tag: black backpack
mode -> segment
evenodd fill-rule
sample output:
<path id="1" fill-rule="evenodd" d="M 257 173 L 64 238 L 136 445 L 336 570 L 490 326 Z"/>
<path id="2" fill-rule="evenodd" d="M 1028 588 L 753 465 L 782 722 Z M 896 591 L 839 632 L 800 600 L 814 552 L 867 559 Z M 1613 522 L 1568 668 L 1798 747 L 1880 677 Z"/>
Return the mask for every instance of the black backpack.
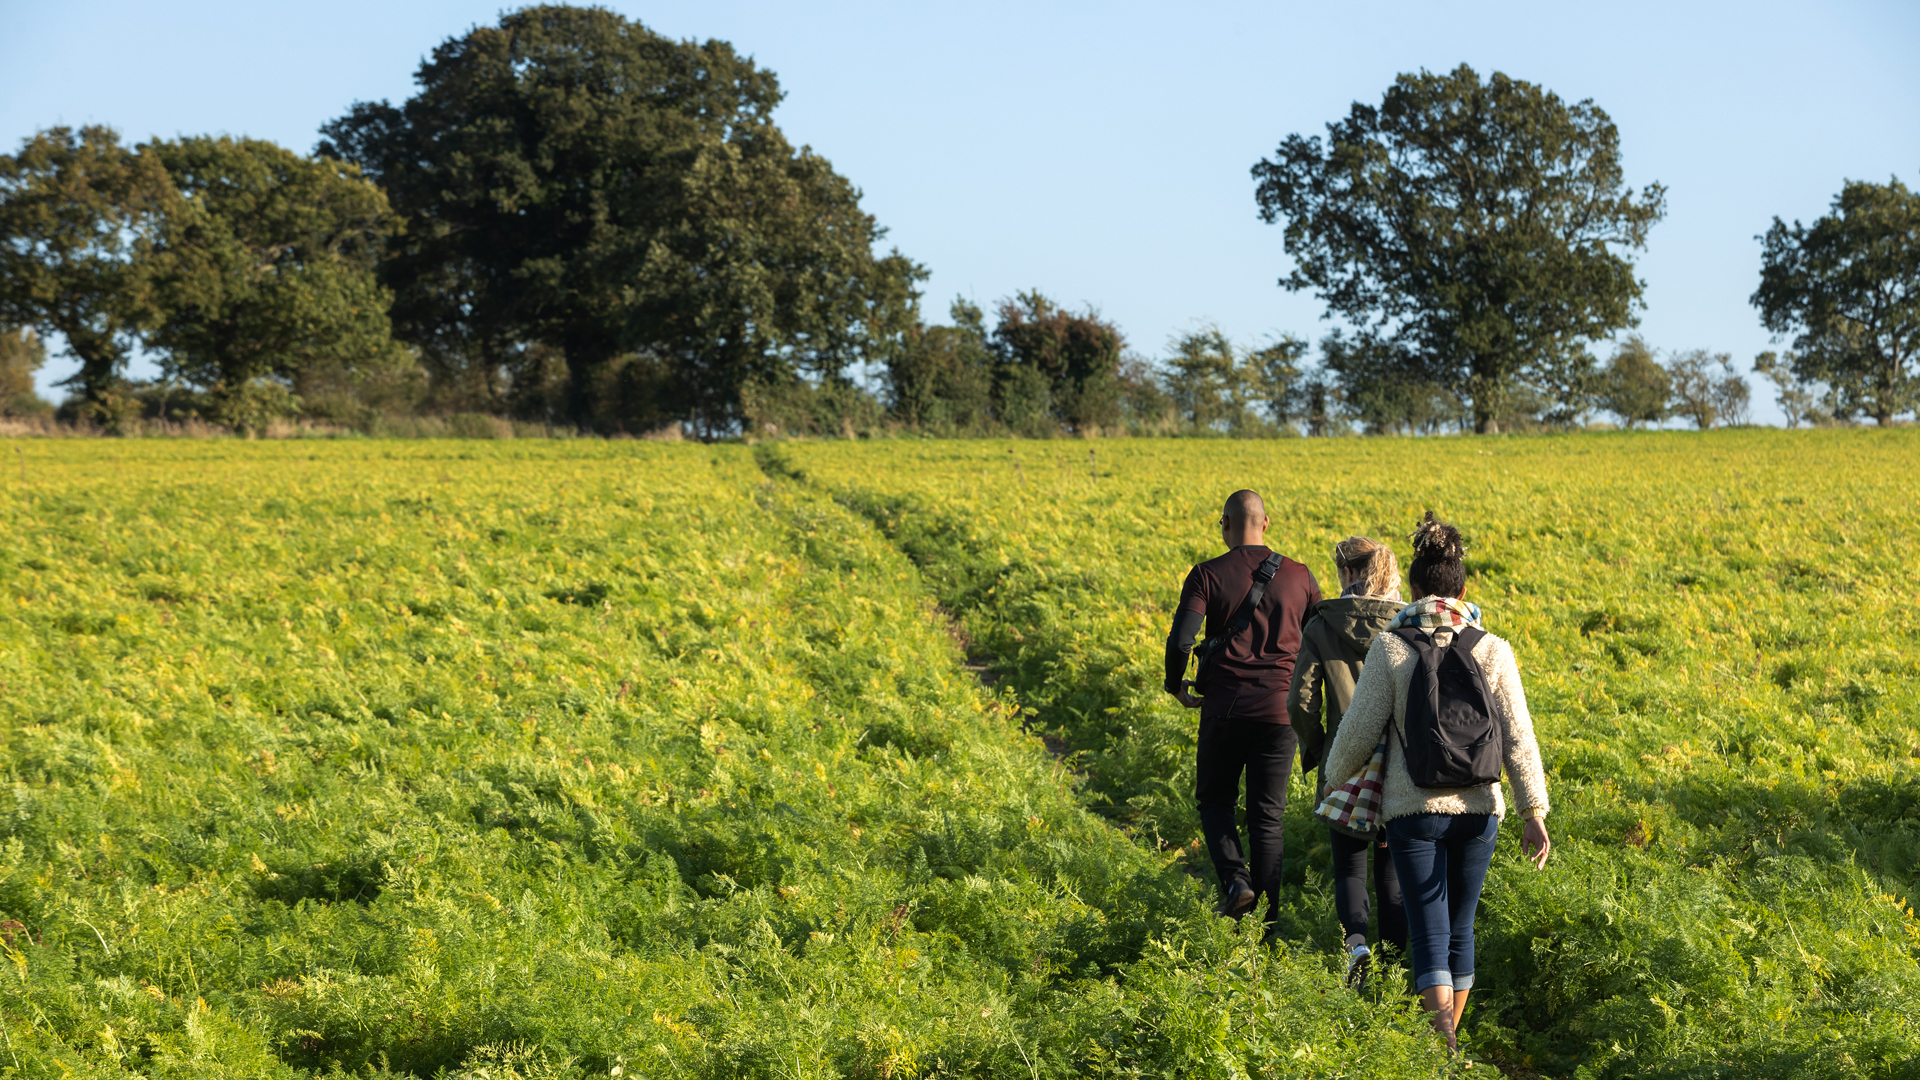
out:
<path id="1" fill-rule="evenodd" d="M 1273 552 L 1255 569 L 1250 587 L 1242 602 L 1220 634 L 1203 640 L 1192 649 L 1196 659 L 1195 674 L 1191 685 L 1204 697 L 1208 685 L 1233 641 L 1249 627 L 1270 583 L 1285 559 L 1279 552 Z"/>
<path id="2" fill-rule="evenodd" d="M 1433 788 L 1462 788 L 1498 782 L 1502 773 L 1503 741 L 1484 674 L 1470 650 L 1486 633 L 1475 627 L 1462 628 L 1445 649 L 1437 646 L 1430 634 L 1408 626 L 1391 631 L 1413 648 L 1416 663 L 1408 692 L 1402 746 L 1409 775 L 1417 786 Z"/>

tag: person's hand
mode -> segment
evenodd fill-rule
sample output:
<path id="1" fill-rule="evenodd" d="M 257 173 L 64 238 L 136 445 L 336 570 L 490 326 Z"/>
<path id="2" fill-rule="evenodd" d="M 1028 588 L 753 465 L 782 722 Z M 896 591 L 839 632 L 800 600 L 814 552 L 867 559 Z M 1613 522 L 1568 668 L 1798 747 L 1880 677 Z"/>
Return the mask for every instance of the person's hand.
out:
<path id="1" fill-rule="evenodd" d="M 1183 707 L 1191 709 L 1201 707 L 1203 703 L 1202 699 L 1193 695 L 1190 689 L 1192 685 L 1191 681 L 1182 681 L 1173 695 Z"/>
<path id="2" fill-rule="evenodd" d="M 1551 843 L 1543 818 L 1529 817 L 1524 824 L 1522 838 L 1523 851 L 1528 859 L 1533 862 L 1537 869 L 1544 869 L 1551 849 Z"/>

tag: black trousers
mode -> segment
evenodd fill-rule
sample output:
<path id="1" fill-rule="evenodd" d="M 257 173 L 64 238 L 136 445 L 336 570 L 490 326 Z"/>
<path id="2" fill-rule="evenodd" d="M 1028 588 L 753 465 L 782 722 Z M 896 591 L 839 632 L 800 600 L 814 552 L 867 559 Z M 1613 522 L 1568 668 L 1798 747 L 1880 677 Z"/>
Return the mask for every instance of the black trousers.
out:
<path id="1" fill-rule="evenodd" d="M 1198 738 L 1196 796 L 1203 835 L 1223 891 L 1236 879 L 1248 882 L 1259 895 L 1268 899 L 1270 913 L 1277 908 L 1280 866 L 1283 852 L 1283 821 L 1289 777 L 1298 740 L 1291 725 L 1229 716 L 1201 719 Z M 1243 773 L 1245 778 L 1247 842 L 1243 847 L 1236 821 Z"/>
<path id="2" fill-rule="evenodd" d="M 1374 840 L 1363 839 L 1329 828 L 1332 845 L 1332 880 L 1336 912 L 1345 934 L 1345 944 L 1348 949 L 1367 942 L 1370 918 L 1368 887 L 1369 853 L 1371 857 L 1373 885 L 1379 908 L 1379 939 L 1394 946 L 1403 961 L 1407 963 L 1408 920 L 1399 881 L 1382 833 Z"/>

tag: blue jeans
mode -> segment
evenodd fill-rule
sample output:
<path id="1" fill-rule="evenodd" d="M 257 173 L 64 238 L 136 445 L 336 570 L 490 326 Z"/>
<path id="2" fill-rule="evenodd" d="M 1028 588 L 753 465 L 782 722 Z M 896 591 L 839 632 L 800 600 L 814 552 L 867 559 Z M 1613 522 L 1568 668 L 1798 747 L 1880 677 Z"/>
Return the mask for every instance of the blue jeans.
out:
<path id="1" fill-rule="evenodd" d="M 1489 814 L 1450 815 L 1429 813 L 1399 817 L 1388 821 L 1385 827 L 1392 859 L 1403 892 L 1410 939 L 1411 966 L 1416 975 L 1416 991 L 1447 984 L 1457 991 L 1472 989 L 1474 966 L 1474 915 L 1495 847 L 1499 819 Z"/>

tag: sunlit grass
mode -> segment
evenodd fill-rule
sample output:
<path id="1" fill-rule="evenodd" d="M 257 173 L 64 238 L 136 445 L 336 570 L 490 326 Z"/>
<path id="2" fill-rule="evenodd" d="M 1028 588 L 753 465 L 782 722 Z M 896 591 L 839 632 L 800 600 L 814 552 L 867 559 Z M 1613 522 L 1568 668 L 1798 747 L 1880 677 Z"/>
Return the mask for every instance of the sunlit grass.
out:
<path id="1" fill-rule="evenodd" d="M 1212 521 L 1226 492 L 1249 486 L 1268 496 L 1273 542 L 1332 583 L 1331 545 L 1351 533 L 1392 540 L 1406 565 L 1410 525 L 1430 506 L 1470 537 L 1470 595 L 1486 608 L 1489 628 L 1514 641 L 1550 767 L 1558 853 L 1550 873 L 1534 876 L 1515 855 L 1498 861 L 1483 904 L 1473 1045 L 1513 1065 L 1594 1075 L 1896 1075 L 1920 1066 L 1920 928 L 1911 911 L 1920 861 L 1920 648 L 1912 585 L 1920 555 L 1912 497 L 1920 438 L 1908 432 L 1742 432 L 1484 440 L 812 445 L 782 452 L 785 467 L 872 517 L 910 553 L 1001 674 L 1078 753 L 1096 806 L 1110 819 L 1202 863 L 1190 801 L 1192 721 L 1159 692 L 1158 650 L 1182 573 L 1217 550 Z M 1321 895 L 1326 849 L 1301 797 L 1290 806 L 1288 877 L 1302 897 L 1292 933 L 1331 951 L 1337 934 Z"/>
<path id="2" fill-rule="evenodd" d="M 1430 504 L 1472 538 L 1473 593 L 1519 653 L 1553 773 L 1557 859 L 1542 876 L 1503 856 L 1488 889 L 1471 1039 L 1475 1052 L 1556 1076 L 1902 1076 L 1920 1060 L 1920 926 L 1911 915 L 1920 820 L 1914 674 L 1912 432 L 1398 441 L 813 444 L 761 448 L 621 443 L 306 443 L 17 441 L 0 453 L 4 787 L 0 792 L 0 1076 L 242 1076 L 350 1073 L 424 1076 L 1429 1076 L 1441 1059 L 1400 996 L 1365 999 L 1340 989 L 1321 834 L 1294 800 L 1280 949 L 1208 915 L 1190 799 L 1192 719 L 1158 694 L 1158 649 L 1181 574 L 1212 552 L 1214 503 L 1234 486 L 1262 489 L 1276 509 L 1275 541 L 1331 580 L 1327 548 L 1352 531 L 1396 540 Z M 966 671 L 961 638 L 998 679 L 987 691 Z M 1066 740 L 1062 762 L 1023 723 Z"/>

